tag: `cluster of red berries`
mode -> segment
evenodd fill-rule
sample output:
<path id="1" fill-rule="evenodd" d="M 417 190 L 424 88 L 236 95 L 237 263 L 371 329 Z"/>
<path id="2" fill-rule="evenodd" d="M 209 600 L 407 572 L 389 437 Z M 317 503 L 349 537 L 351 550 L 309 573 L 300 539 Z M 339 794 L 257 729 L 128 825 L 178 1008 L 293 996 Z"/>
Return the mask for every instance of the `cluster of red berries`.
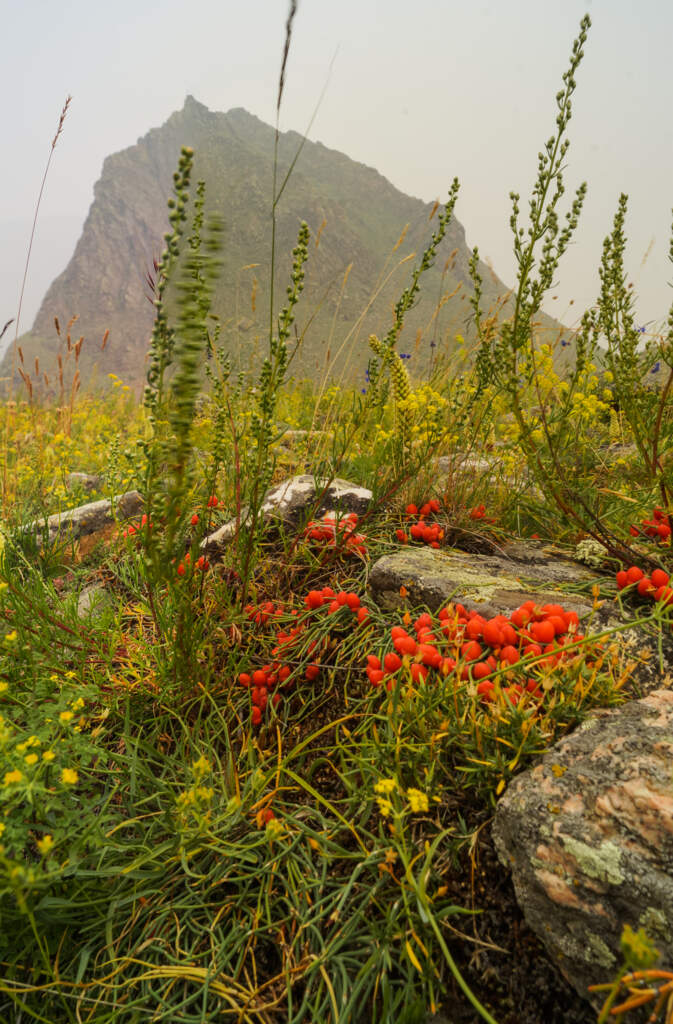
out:
<path id="1" fill-rule="evenodd" d="M 178 576 L 183 577 L 186 575 L 191 563 L 191 557 L 190 553 L 186 553 L 182 561 L 178 564 L 176 572 Z M 200 555 L 194 563 L 194 570 L 204 572 L 210 568 L 210 564 L 206 556 Z"/>
<path id="2" fill-rule="evenodd" d="M 671 527 L 669 517 L 665 514 L 661 508 L 654 508 L 650 520 L 645 519 L 641 520 L 640 526 L 633 524 L 630 527 L 630 532 L 633 537 L 637 537 L 642 536 L 657 540 L 660 543 L 664 544 L 670 541 L 671 533 Z"/>
<path id="3" fill-rule="evenodd" d="M 421 614 L 412 625 L 415 636 L 401 626 L 393 627 L 390 633 L 393 649 L 381 657 L 368 655 L 366 674 L 374 687 L 385 683 L 388 690 L 392 690 L 401 669 L 406 667 L 415 684 L 434 682 L 439 677 L 453 676 L 462 681 L 478 681 L 477 692 L 483 701 L 495 700 L 496 683 L 488 677 L 498 672 L 509 672 L 524 658 L 538 659 L 528 671 L 546 674 L 557 665 L 575 654 L 575 650 L 565 651 L 564 646 L 585 639 L 578 631 L 578 615 L 556 604 L 537 605 L 531 600 L 521 605 L 508 617 L 500 615 L 487 619 L 474 610 L 467 611 L 461 604 L 451 604 L 439 612 L 436 620 L 428 613 Z M 516 706 L 526 692 L 532 700 L 542 702 L 541 678 L 532 675 L 521 683 L 512 682 L 502 691 L 512 706 Z"/>
<path id="4" fill-rule="evenodd" d="M 648 577 L 642 569 L 634 565 L 626 570 L 619 570 L 616 575 L 617 586 L 621 590 L 634 586 L 640 596 L 667 605 L 673 604 L 673 590 L 669 586 L 670 576 L 664 570 L 657 568 Z"/>
<path id="5" fill-rule="evenodd" d="M 409 526 L 408 532 L 404 529 L 396 529 L 396 536 L 398 541 L 403 544 L 407 544 L 412 540 L 427 544 L 433 548 L 439 548 L 441 542 L 444 538 L 444 532 L 439 523 L 430 521 L 432 516 L 440 512 L 440 502 L 436 499 L 431 499 L 420 507 L 410 503 L 406 508 L 405 513 L 408 519 L 413 520 Z"/>
<path id="6" fill-rule="evenodd" d="M 301 644 L 301 637 L 306 628 L 307 619 L 300 620 L 298 610 L 294 609 L 289 613 L 296 621 L 289 629 L 277 628 L 275 635 L 275 644 L 271 651 L 274 661 L 251 673 L 241 673 L 237 679 L 241 685 L 252 690 L 252 725 L 260 725 L 272 691 L 271 702 L 275 708 L 280 703 L 282 692 L 290 690 L 295 683 L 296 675 L 292 667 L 310 659 L 303 672 L 306 680 L 313 681 L 319 676 L 321 669 L 320 660 L 330 641 L 329 633 L 321 641 L 311 640 L 305 648 Z M 335 592 L 330 586 L 319 590 L 311 590 L 303 600 L 307 612 L 312 613 L 324 608 L 327 615 L 335 615 L 344 609 L 356 619 L 358 626 L 366 623 L 370 614 L 368 609 L 362 606 L 359 596 L 353 592 Z M 249 604 L 245 607 L 249 621 L 258 626 L 263 626 L 272 621 L 287 617 L 287 613 L 280 604 L 267 601 L 258 606 Z"/>
<path id="7" fill-rule="evenodd" d="M 356 513 L 349 513 L 340 517 L 333 513 L 327 513 L 319 520 L 310 520 L 304 532 L 305 538 L 325 547 L 338 548 L 363 555 L 366 553 L 366 537 L 362 534 L 356 532 L 358 517 Z"/>
<path id="8" fill-rule="evenodd" d="M 153 526 L 152 522 L 148 522 L 148 518 L 147 514 L 143 514 L 139 524 L 135 525 L 131 524 L 123 531 L 122 536 L 125 538 L 130 538 L 139 535 L 141 531 L 146 527 L 151 530 Z"/>

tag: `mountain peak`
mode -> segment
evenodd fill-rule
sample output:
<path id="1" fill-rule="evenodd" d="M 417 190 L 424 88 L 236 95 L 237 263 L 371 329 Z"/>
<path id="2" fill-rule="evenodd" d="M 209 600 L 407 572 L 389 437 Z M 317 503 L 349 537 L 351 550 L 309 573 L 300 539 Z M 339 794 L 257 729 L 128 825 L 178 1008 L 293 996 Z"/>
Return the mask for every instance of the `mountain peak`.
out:
<path id="1" fill-rule="evenodd" d="M 210 113 L 209 108 L 204 104 L 199 101 L 191 94 L 187 94 L 184 104 L 183 109 L 184 112 L 192 114 L 197 113 L 201 114 L 204 113 Z"/>
<path id="2" fill-rule="evenodd" d="M 188 93 L 183 108 L 126 150 L 106 159 L 83 232 L 69 265 L 48 290 L 31 331 L 20 340 L 29 363 L 38 355 L 50 375 L 59 347 L 53 331 L 54 315 L 63 323 L 78 314 L 78 330 L 87 338 L 80 365 L 83 378 L 113 372 L 132 385 L 141 385 L 154 310 L 145 282 L 161 254 L 175 166 L 182 144 L 195 149 L 194 181 L 205 180 L 207 212 L 216 212 L 226 227 L 220 274 L 215 287 L 213 310 L 221 319 L 221 340 L 238 366 L 247 367 L 258 357 L 260 341 L 268 331 L 271 230 L 270 207 L 274 176 L 274 128 L 239 106 L 224 113 L 212 110 Z M 391 310 L 408 281 L 410 269 L 405 260 L 390 271 L 390 258 L 404 236 L 404 255 L 421 254 L 430 239 L 432 205 L 398 191 L 380 174 L 327 147 L 307 140 L 284 190 L 275 225 L 276 257 L 274 287 L 280 296 L 286 284 L 300 222 L 306 221 L 316 242 L 311 249 L 300 316 L 309 327 L 292 363 L 295 374 L 319 378 L 326 372 L 343 372 L 353 381 L 366 369 L 369 350 L 361 338 L 389 331 Z M 435 266 L 428 270 L 421 294 L 405 325 L 405 345 L 413 347 L 415 372 L 421 374 L 457 333 L 469 336 L 469 256 L 461 224 L 453 219 Z M 284 174 L 296 157 L 299 135 L 282 131 L 278 141 L 279 166 Z M 486 309 L 508 289 L 482 264 Z M 108 328 L 110 339 L 103 352 L 100 340 Z M 343 339 L 358 338 L 351 353 Z"/>

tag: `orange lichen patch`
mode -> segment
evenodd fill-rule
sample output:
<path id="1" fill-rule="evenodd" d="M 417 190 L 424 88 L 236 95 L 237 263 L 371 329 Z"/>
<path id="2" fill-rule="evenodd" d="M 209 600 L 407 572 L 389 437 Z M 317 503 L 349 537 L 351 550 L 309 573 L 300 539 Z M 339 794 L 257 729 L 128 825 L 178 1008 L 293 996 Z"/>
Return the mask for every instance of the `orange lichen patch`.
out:
<path id="1" fill-rule="evenodd" d="M 583 814 L 585 810 L 585 806 L 583 798 L 579 794 L 575 794 L 566 799 L 562 806 L 562 810 L 565 814 L 574 815 L 579 815 Z"/>
<path id="2" fill-rule="evenodd" d="M 596 798 L 595 808 L 598 813 L 616 818 L 620 823 L 631 831 L 637 830 L 638 834 L 656 849 L 660 846 L 662 832 L 673 834 L 673 796 L 657 789 L 644 777 L 635 777 L 611 788 Z"/>

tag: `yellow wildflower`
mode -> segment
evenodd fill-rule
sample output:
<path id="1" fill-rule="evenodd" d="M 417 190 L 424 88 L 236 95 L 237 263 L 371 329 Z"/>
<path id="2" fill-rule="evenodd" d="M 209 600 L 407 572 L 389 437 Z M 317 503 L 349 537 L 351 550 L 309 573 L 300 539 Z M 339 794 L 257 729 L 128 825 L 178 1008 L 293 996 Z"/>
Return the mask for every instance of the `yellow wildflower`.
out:
<path id="1" fill-rule="evenodd" d="M 382 779 L 375 785 L 374 789 L 376 793 L 387 796 L 396 790 L 397 786 L 397 781 L 393 778 L 389 778 L 385 779 Z"/>
<path id="2" fill-rule="evenodd" d="M 59 716 L 59 720 L 63 723 L 67 723 L 72 720 L 73 716 L 73 711 L 62 711 Z"/>
<path id="3" fill-rule="evenodd" d="M 38 840 L 36 844 L 41 855 L 46 856 L 49 852 L 54 844 L 53 836 L 49 834 L 45 834 L 42 839 Z"/>
<path id="4" fill-rule="evenodd" d="M 21 771 L 17 769 L 10 771 L 5 773 L 4 778 L 4 785 L 7 786 L 11 784 L 20 782 L 23 779 L 23 775 Z"/>
<path id="5" fill-rule="evenodd" d="M 78 775 L 77 771 L 69 768 L 64 768 L 61 773 L 61 782 L 65 784 L 76 784 L 78 780 Z"/>
<path id="6" fill-rule="evenodd" d="M 204 755 L 200 755 L 202 756 L 196 761 L 192 763 L 192 771 L 196 779 L 199 780 L 211 771 L 211 767 L 210 763 Z"/>
<path id="7" fill-rule="evenodd" d="M 281 822 L 277 818 L 273 817 L 266 823 L 266 834 L 268 839 L 273 840 L 280 838 L 285 832 L 285 828 Z"/>
<path id="8" fill-rule="evenodd" d="M 377 797 L 377 801 L 380 813 L 383 817 L 387 817 L 391 814 L 393 810 L 393 806 L 391 802 L 387 799 L 383 797 Z"/>
<path id="9" fill-rule="evenodd" d="M 427 795 L 415 788 L 409 788 L 407 791 L 407 796 L 412 813 L 427 812 L 429 808 L 429 803 Z"/>
<path id="10" fill-rule="evenodd" d="M 31 754 L 26 755 L 25 760 L 26 764 L 30 765 L 34 765 L 38 760 L 38 756 L 34 753 L 29 753 Z"/>
<path id="11" fill-rule="evenodd" d="M 54 752 L 51 750 L 45 750 L 42 755 L 42 759 L 45 761 L 50 762 L 54 760 L 55 756 Z"/>

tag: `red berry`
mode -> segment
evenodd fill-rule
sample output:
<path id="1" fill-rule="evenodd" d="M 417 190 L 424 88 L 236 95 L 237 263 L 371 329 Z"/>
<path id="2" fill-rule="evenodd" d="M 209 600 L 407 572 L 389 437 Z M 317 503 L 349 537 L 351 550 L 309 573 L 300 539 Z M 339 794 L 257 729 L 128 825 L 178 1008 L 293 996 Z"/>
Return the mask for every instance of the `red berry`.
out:
<path id="1" fill-rule="evenodd" d="M 483 638 L 484 629 L 486 624 L 480 616 L 471 619 L 467 624 L 465 631 L 466 634 L 469 639 L 476 640 Z"/>
<path id="2" fill-rule="evenodd" d="M 304 601 L 307 608 L 311 610 L 314 610 L 320 607 L 324 604 L 324 599 L 323 595 L 320 591 L 312 590 L 307 595 Z"/>
<path id="3" fill-rule="evenodd" d="M 565 615 L 554 614 L 549 616 L 548 620 L 554 628 L 555 635 L 558 636 L 566 632 L 567 626 Z"/>
<path id="4" fill-rule="evenodd" d="M 411 636 L 406 635 L 396 637 L 394 641 L 394 646 L 398 652 L 404 655 L 407 654 L 412 656 L 416 654 L 417 650 L 417 643 Z"/>
<path id="5" fill-rule="evenodd" d="M 251 719 L 253 725 L 260 725 L 262 718 L 262 712 L 260 708 L 255 705 L 252 709 L 252 714 Z"/>
<path id="6" fill-rule="evenodd" d="M 246 673 L 240 673 L 238 678 L 240 683 L 245 687 L 249 687 L 251 683 L 251 676 Z"/>
<path id="7" fill-rule="evenodd" d="M 197 513 L 193 514 L 190 521 L 192 526 L 196 526 L 199 521 L 199 517 Z"/>
<path id="8" fill-rule="evenodd" d="M 180 563 L 177 568 L 177 573 L 180 577 L 184 576 L 186 571 L 184 563 Z"/>
<path id="9" fill-rule="evenodd" d="M 428 673 L 428 668 L 424 665 L 415 663 L 410 666 L 410 671 L 413 681 L 418 684 L 419 683 L 425 681 Z"/>
<path id="10" fill-rule="evenodd" d="M 420 657 L 423 664 L 430 667 L 437 668 L 442 662 L 442 656 L 432 644 L 426 643 L 420 643 L 418 650 L 418 654 Z"/>
<path id="11" fill-rule="evenodd" d="M 504 639 L 503 634 L 498 624 L 492 621 L 487 621 L 483 628 L 483 639 L 485 643 L 492 647 L 498 647 L 502 645 Z"/>
<path id="12" fill-rule="evenodd" d="M 319 666 L 315 664 L 312 664 L 306 667 L 305 674 L 306 678 L 311 681 L 317 678 L 320 672 Z"/>
<path id="13" fill-rule="evenodd" d="M 253 688 L 251 697 L 253 704 L 263 711 L 265 709 L 268 699 L 268 694 L 266 688 Z"/>
<path id="14" fill-rule="evenodd" d="M 533 623 L 530 631 L 535 640 L 541 643 L 549 643 L 554 639 L 555 631 L 553 624 L 547 620 L 543 620 L 539 622 Z"/>
<path id="15" fill-rule="evenodd" d="M 670 579 L 669 575 L 664 570 L 657 568 L 651 573 L 651 580 L 656 588 L 664 587 L 668 585 Z"/>
<path id="16" fill-rule="evenodd" d="M 502 648 L 500 652 L 500 659 L 511 664 L 515 664 L 519 661 L 520 657 L 519 653 L 514 646 L 508 645 Z"/>
<path id="17" fill-rule="evenodd" d="M 480 644 L 473 640 L 465 644 L 462 649 L 462 656 L 469 661 L 475 661 L 481 657 L 482 651 Z"/>
<path id="18" fill-rule="evenodd" d="M 620 590 L 625 588 L 629 584 L 627 573 L 623 570 L 619 570 L 616 575 L 616 579 L 617 585 Z"/>
<path id="19" fill-rule="evenodd" d="M 473 665 L 471 670 L 473 679 L 479 680 L 491 674 L 492 670 L 490 665 L 486 662 L 478 662 L 477 664 Z"/>
<path id="20" fill-rule="evenodd" d="M 536 657 L 542 654 L 542 650 L 541 645 L 534 643 L 524 646 L 522 652 L 525 657 Z"/>
<path id="21" fill-rule="evenodd" d="M 386 672 L 391 673 L 396 672 L 401 667 L 402 663 L 401 659 L 397 653 L 389 652 L 384 656 L 383 664 Z"/>

